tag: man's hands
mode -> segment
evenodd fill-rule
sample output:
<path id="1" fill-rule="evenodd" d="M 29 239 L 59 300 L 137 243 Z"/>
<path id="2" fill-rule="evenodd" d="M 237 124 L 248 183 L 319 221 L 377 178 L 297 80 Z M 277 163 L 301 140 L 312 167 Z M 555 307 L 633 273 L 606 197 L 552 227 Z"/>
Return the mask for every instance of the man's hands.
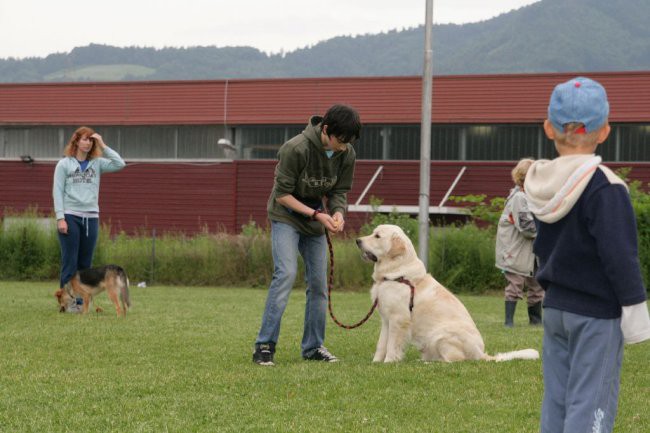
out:
<path id="1" fill-rule="evenodd" d="M 323 213 L 316 213 L 315 219 L 325 226 L 326 229 L 333 233 L 342 232 L 345 224 L 343 216 L 340 212 L 336 212 L 333 216 Z"/>

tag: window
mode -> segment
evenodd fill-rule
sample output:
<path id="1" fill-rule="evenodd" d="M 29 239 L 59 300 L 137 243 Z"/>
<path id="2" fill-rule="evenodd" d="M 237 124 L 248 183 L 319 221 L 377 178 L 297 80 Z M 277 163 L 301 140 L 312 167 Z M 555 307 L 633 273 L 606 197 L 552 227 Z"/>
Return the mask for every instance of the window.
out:
<path id="1" fill-rule="evenodd" d="M 546 137 L 541 125 L 449 125 L 433 124 L 431 131 L 431 160 L 469 161 L 516 160 L 527 157 L 552 159 L 556 157 L 554 143 Z M 216 142 L 227 135 L 222 125 L 148 125 L 143 126 L 100 126 L 92 127 L 103 136 L 105 142 L 127 159 L 161 160 L 187 159 L 192 160 L 230 158 Z M 36 159 L 57 159 L 62 156 L 64 148 L 77 126 L 0 126 L 0 158 L 18 158 L 22 155 L 29 155 Z M 420 125 L 363 125 L 361 139 L 354 145 L 358 159 L 397 160 L 418 160 L 420 156 Z M 278 150 L 283 143 L 302 132 L 305 125 L 255 125 L 231 127 L 231 141 L 236 147 L 236 157 L 244 159 L 276 159 Z M 650 124 L 614 124 L 609 139 L 598 147 L 597 152 L 606 161 L 650 161 Z"/>
<path id="2" fill-rule="evenodd" d="M 278 150 L 283 143 L 302 132 L 305 126 L 245 126 L 236 128 L 236 141 L 240 149 L 240 154 L 243 159 L 276 159 Z"/>

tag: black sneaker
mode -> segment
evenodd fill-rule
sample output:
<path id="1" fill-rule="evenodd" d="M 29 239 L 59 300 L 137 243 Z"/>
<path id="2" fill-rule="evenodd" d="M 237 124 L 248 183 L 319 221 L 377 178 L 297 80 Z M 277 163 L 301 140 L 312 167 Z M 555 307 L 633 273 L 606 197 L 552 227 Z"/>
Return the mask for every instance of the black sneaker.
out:
<path id="1" fill-rule="evenodd" d="M 259 365 L 266 366 L 274 366 L 273 360 L 275 349 L 275 345 L 272 343 L 261 343 L 255 345 L 255 350 L 253 354 L 253 362 Z"/>
<path id="2" fill-rule="evenodd" d="M 328 362 L 337 362 L 340 360 L 328 351 L 328 349 L 322 346 L 313 351 L 310 355 L 302 357 L 306 360 L 321 361 Z"/>

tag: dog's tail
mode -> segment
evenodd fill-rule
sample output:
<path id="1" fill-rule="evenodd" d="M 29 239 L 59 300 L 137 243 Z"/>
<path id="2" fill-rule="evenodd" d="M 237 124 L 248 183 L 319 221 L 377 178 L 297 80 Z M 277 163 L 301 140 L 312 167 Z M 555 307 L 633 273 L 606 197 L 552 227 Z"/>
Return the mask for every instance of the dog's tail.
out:
<path id="1" fill-rule="evenodd" d="M 524 349 L 520 350 L 502 353 L 498 353 L 492 356 L 486 354 L 485 357 L 486 360 L 498 362 L 508 361 L 516 359 L 532 360 L 539 359 L 539 352 L 534 349 Z"/>
<path id="2" fill-rule="evenodd" d="M 125 317 L 127 312 L 131 305 L 129 291 L 129 280 L 127 276 L 125 271 L 120 266 L 116 269 L 120 284 L 120 297 Z"/>

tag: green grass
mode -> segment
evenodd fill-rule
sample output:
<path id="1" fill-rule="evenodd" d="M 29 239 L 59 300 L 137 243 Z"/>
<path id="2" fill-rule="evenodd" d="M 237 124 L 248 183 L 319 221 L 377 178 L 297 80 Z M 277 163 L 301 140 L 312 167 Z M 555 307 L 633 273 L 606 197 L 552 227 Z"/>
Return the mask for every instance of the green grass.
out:
<path id="1" fill-rule="evenodd" d="M 79 68 L 65 69 L 49 74 L 44 77 L 46 81 L 52 81 L 66 79 L 86 79 L 95 81 L 112 81 L 121 80 L 129 75 L 135 77 L 145 77 L 154 73 L 155 69 L 139 65 L 127 64 L 116 64 L 114 65 L 99 65 L 87 66 Z"/>
<path id="2" fill-rule="evenodd" d="M 0 325 L 0 432 L 426 432 L 537 433 L 542 387 L 540 361 L 515 361 L 506 363 L 468 362 L 451 364 L 419 362 L 417 352 L 410 348 L 404 363 L 387 365 L 371 363 L 379 328 L 377 313 L 360 329 L 346 331 L 328 321 L 327 345 L 343 362 L 332 364 L 301 361 L 299 348 L 304 308 L 303 293 L 294 291 L 284 317 L 275 368 L 258 367 L 251 362 L 252 345 L 259 325 L 266 292 L 256 289 L 161 287 L 131 288 L 133 308 L 127 319 L 117 319 L 105 293 L 96 300 L 106 311 L 85 316 L 58 313 L 52 295 L 56 283 L 25 283 L 1 282 Z M 461 296 L 483 334 L 489 353 L 528 347 L 541 348 L 542 329 L 527 327 L 523 302 L 516 313 L 516 328 L 509 330 L 502 326 L 503 300 L 496 296 Z M 637 433 L 650 431 L 650 377 L 647 364 L 650 354 L 650 343 L 626 348 L 617 432 Z M 355 322 L 365 314 L 370 303 L 368 294 L 339 292 L 333 298 L 336 315 L 344 322 Z"/>

